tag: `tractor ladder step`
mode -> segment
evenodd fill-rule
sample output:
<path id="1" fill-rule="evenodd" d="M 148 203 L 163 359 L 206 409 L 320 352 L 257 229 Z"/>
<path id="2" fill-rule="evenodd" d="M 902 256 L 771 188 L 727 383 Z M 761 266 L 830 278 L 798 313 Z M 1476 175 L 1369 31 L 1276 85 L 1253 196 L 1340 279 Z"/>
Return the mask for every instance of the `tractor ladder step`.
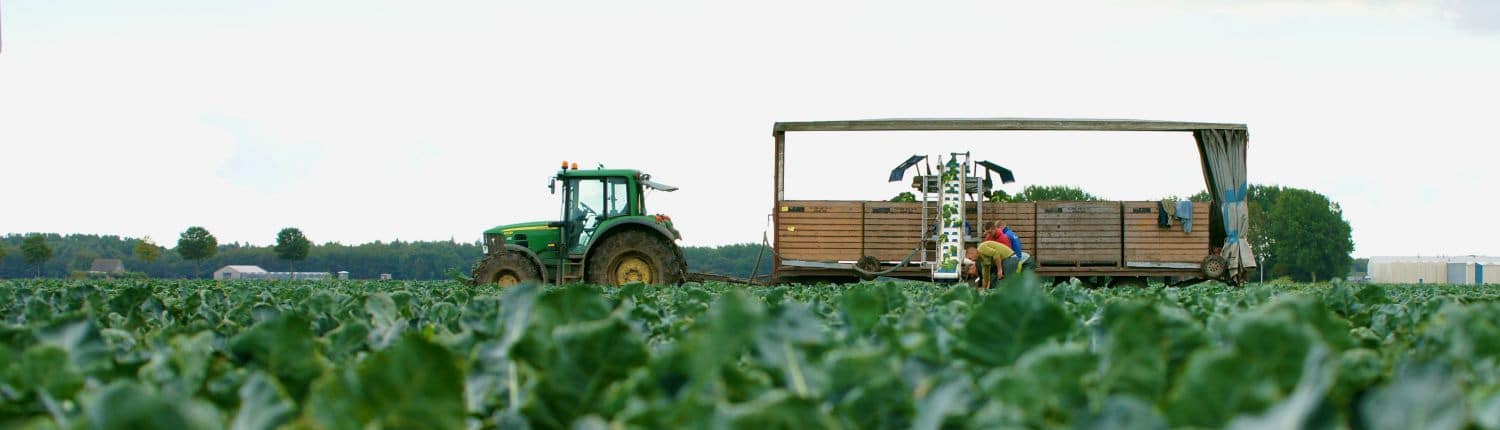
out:
<path id="1" fill-rule="evenodd" d="M 583 263 L 581 259 L 576 259 L 570 258 L 563 261 L 563 273 L 561 281 L 559 284 L 564 284 L 572 282 L 583 282 L 584 275 L 583 270 Z"/>

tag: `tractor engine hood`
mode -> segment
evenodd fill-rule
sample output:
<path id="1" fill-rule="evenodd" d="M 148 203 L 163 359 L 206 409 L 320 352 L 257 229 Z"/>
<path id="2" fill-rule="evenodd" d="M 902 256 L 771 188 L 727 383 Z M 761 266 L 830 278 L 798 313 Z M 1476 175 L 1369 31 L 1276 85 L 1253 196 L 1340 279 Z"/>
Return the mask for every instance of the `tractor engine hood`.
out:
<path id="1" fill-rule="evenodd" d="M 484 235 L 501 235 L 507 237 L 519 232 L 532 231 L 551 230 L 556 228 L 548 226 L 549 222 L 545 221 L 510 224 L 497 226 L 488 230 L 484 231 Z"/>

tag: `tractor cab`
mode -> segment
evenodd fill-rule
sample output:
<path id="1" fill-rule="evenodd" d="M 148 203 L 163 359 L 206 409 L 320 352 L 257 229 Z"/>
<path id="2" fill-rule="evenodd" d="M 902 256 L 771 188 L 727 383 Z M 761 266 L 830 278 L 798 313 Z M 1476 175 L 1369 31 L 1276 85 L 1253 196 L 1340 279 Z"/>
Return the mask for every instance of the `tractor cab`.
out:
<path id="1" fill-rule="evenodd" d="M 546 282 L 584 281 L 615 286 L 630 282 L 676 283 L 686 270 L 675 242 L 681 237 L 666 215 L 648 215 L 644 195 L 650 191 L 676 192 L 677 188 L 652 181 L 650 175 L 632 169 L 608 169 L 578 170 L 577 163 L 565 163 L 548 185 L 552 193 L 562 195 L 559 220 L 502 225 L 485 232 L 486 258 L 476 265 L 473 275 L 476 282 L 510 284 L 529 281 Z"/>
<path id="2" fill-rule="evenodd" d="M 645 190 L 672 192 L 678 188 L 650 181 L 650 175 L 635 170 L 615 169 L 577 170 L 575 164 L 573 169 L 561 170 L 550 186 L 556 192 L 557 183 L 562 183 L 562 203 L 561 222 L 557 223 L 564 233 L 569 255 L 580 256 L 586 252 L 604 225 L 611 221 L 646 216 Z M 664 217 L 652 216 L 653 220 Z"/>

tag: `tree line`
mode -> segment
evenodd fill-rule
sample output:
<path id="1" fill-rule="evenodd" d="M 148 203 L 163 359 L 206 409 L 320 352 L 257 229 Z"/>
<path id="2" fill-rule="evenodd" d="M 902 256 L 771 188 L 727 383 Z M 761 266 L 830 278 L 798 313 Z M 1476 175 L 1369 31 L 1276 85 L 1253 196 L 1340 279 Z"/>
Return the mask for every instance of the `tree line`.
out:
<path id="1" fill-rule="evenodd" d="M 0 277 L 17 278 L 38 276 L 59 278 L 78 275 L 88 270 L 95 258 L 120 259 L 130 276 L 178 279 L 210 277 L 212 271 L 226 265 L 257 265 L 269 271 L 349 272 L 354 278 L 375 278 L 384 272 L 396 279 L 424 280 L 445 279 L 450 268 L 466 272 L 481 254 L 479 243 L 448 241 L 379 241 L 357 245 L 335 243 L 313 244 L 299 231 L 282 230 L 276 245 L 264 246 L 236 243 L 221 244 L 206 230 L 188 229 L 174 248 L 166 248 L 146 238 L 132 238 L 114 235 L 69 234 L 11 234 L 0 238 Z M 28 259 L 24 249 L 27 242 L 46 246 L 47 258 Z"/>
<path id="2" fill-rule="evenodd" d="M 352 278 L 373 279 L 386 272 L 395 279 L 416 280 L 449 279 L 451 269 L 466 274 L 483 253 L 480 244 L 453 241 L 377 242 L 354 245 L 334 243 L 314 244 L 299 230 L 288 228 L 278 234 L 277 245 L 263 246 L 235 243 L 221 244 L 205 229 L 194 227 L 184 231 L 175 248 L 166 248 L 147 238 L 132 238 L 114 235 L 68 234 L 11 234 L 0 238 L 0 278 L 19 278 L 39 276 L 58 278 L 84 275 L 96 258 L 121 259 L 128 276 L 176 279 L 208 278 L 212 271 L 226 265 L 257 265 L 269 271 L 349 272 Z M 713 247 L 683 247 L 684 254 L 692 271 L 749 277 L 761 246 L 757 244 L 738 244 Z M 767 250 L 759 274 L 770 273 L 772 257 Z"/>

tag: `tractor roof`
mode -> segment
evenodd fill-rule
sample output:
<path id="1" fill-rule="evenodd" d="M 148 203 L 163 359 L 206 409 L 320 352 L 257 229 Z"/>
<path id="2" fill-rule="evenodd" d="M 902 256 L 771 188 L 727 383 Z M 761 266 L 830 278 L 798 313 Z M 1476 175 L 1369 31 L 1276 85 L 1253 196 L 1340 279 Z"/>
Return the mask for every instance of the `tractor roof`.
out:
<path id="1" fill-rule="evenodd" d="M 1191 131 L 1216 129 L 1225 130 L 1247 130 L 1246 125 L 1229 123 L 1208 123 L 1146 120 L 1090 119 L 1026 118 L 973 118 L 951 119 L 938 118 L 922 119 L 899 119 L 838 120 L 836 121 L 776 122 L 773 130 L 776 134 L 791 131 L 984 131 L 988 130 L 1037 131 Z"/>
<path id="2" fill-rule="evenodd" d="M 637 177 L 641 172 L 631 169 L 581 169 L 577 170 L 570 170 L 562 171 L 560 175 L 572 178 L 593 178 L 616 177 Z"/>
<path id="3" fill-rule="evenodd" d="M 563 179 L 574 178 L 606 178 L 629 177 L 635 178 L 643 185 L 650 189 L 660 191 L 670 192 L 679 190 L 676 187 L 655 182 L 650 179 L 650 175 L 645 174 L 637 170 L 631 169 L 595 169 L 591 170 L 561 170 L 558 177 Z"/>

